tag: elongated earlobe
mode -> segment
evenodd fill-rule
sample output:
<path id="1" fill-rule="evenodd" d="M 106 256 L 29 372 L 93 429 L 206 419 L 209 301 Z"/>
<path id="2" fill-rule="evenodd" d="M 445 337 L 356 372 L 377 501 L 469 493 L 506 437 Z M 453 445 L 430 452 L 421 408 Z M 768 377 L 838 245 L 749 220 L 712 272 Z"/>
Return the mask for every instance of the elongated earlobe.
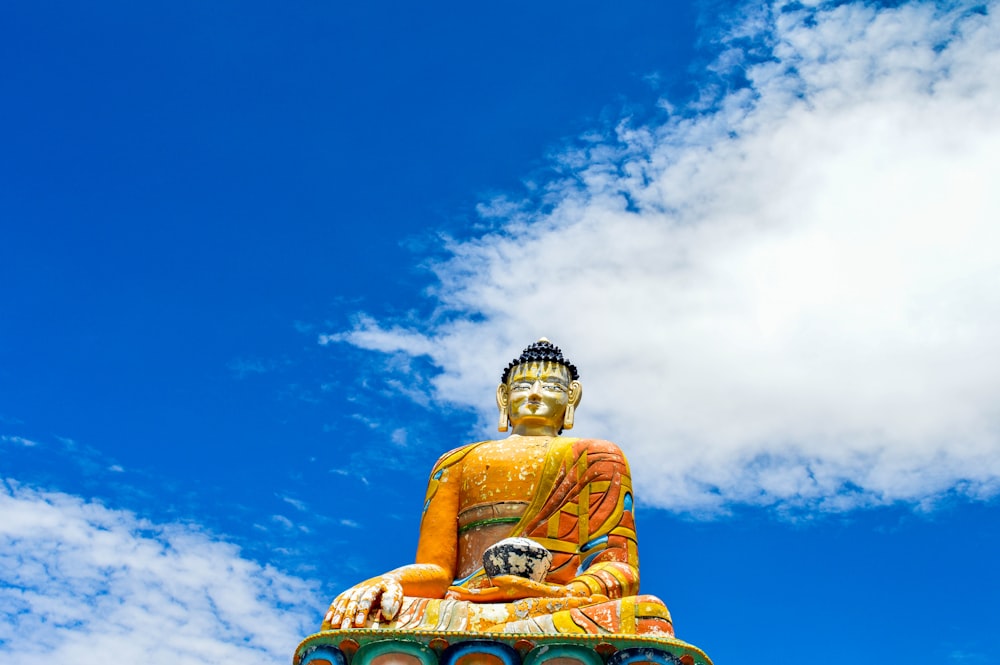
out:
<path id="1" fill-rule="evenodd" d="M 564 417 L 563 428 L 565 430 L 573 429 L 575 413 L 575 408 L 573 404 L 567 404 Z"/>
<path id="2" fill-rule="evenodd" d="M 498 385 L 496 396 L 496 401 L 499 411 L 498 432 L 507 432 L 509 428 L 509 419 L 508 408 L 509 398 L 507 386 L 503 383 Z"/>
<path id="3" fill-rule="evenodd" d="M 579 404 L 582 398 L 582 385 L 577 379 L 570 383 L 569 389 L 568 402 L 565 410 L 562 430 L 568 430 L 573 428 L 575 417 L 575 410 Z"/>

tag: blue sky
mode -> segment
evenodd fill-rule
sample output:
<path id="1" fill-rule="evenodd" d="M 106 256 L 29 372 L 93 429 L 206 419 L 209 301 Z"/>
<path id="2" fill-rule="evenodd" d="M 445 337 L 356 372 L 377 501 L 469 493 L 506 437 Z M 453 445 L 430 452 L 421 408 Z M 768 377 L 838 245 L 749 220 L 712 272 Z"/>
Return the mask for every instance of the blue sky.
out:
<path id="1" fill-rule="evenodd" d="M 580 368 L 585 393 L 574 433 L 613 439 L 630 455 L 637 489 L 643 589 L 666 600 L 681 638 L 703 647 L 716 662 L 839 663 L 845 659 L 973 665 L 1000 662 L 997 632 L 1000 404 L 1000 249 L 1000 29 L 997 3 L 506 3 L 498 6 L 231 2 L 14 2 L 0 6 L 0 582 L 0 649 L 4 662 L 98 663 L 111 653 L 151 663 L 287 662 L 298 640 L 316 628 L 331 597 L 356 581 L 412 560 L 426 474 L 438 453 L 492 435 L 494 386 L 506 361 L 539 336 L 549 336 Z"/>

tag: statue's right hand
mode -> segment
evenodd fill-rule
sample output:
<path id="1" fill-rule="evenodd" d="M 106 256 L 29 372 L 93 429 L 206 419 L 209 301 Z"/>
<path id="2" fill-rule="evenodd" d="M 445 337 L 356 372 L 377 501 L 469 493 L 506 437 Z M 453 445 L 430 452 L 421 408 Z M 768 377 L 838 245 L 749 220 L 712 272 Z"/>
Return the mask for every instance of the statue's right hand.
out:
<path id="1" fill-rule="evenodd" d="M 371 611 L 376 605 L 380 608 L 381 616 L 386 620 L 392 620 L 399 610 L 403 597 L 403 588 L 399 581 L 391 575 L 383 575 L 365 581 L 343 592 L 335 598 L 323 622 L 323 629 L 347 629 L 353 627 L 364 627 Z"/>

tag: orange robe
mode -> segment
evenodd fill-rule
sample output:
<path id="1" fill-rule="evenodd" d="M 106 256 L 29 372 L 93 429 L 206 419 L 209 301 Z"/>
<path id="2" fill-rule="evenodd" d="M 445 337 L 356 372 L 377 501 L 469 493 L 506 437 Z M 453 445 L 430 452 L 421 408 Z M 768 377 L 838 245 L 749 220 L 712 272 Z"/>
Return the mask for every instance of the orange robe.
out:
<path id="1" fill-rule="evenodd" d="M 674 635 L 667 607 L 655 596 L 639 595 L 639 576 L 631 481 L 627 460 L 617 446 L 607 440 L 554 438 L 546 454 L 536 492 L 509 535 L 527 537 L 545 546 L 554 557 L 545 582 L 564 585 L 572 581 L 584 582 L 595 596 L 604 596 L 609 600 L 596 602 L 586 598 L 532 598 L 506 603 L 477 603 L 466 601 L 406 597 L 396 618 L 383 627 L 399 630 L 454 630 L 484 632 L 602 633 Z M 424 508 L 424 519 L 439 519 L 442 515 L 434 510 L 442 486 L 460 479 L 462 460 L 482 442 L 462 447 L 444 455 L 433 468 Z M 490 586 L 481 568 L 453 584 L 468 588 Z"/>

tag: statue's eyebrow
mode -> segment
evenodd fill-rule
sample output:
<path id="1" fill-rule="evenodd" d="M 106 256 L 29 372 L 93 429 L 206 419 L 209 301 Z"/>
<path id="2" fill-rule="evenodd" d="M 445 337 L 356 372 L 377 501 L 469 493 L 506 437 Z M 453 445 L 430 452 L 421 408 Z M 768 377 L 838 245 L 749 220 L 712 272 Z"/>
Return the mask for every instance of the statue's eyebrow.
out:
<path id="1" fill-rule="evenodd" d="M 541 376 L 513 375 L 510 379 L 511 383 L 532 381 L 536 380 L 540 380 L 547 382 L 559 383 L 567 386 L 568 384 L 563 377 L 557 374 L 549 375 L 542 374 Z"/>

